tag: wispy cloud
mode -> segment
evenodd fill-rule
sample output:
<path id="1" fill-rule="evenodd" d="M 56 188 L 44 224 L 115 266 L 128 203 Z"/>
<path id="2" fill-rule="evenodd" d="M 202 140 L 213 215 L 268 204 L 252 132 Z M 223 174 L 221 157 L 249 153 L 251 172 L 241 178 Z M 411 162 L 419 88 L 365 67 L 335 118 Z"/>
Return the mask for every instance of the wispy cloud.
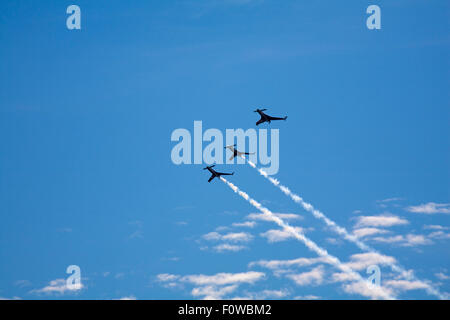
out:
<path id="1" fill-rule="evenodd" d="M 320 297 L 315 295 L 306 295 L 302 296 L 298 296 L 294 297 L 294 300 L 316 300 L 320 299 Z"/>
<path id="2" fill-rule="evenodd" d="M 450 276 L 449 276 L 442 272 L 438 272 L 440 273 L 435 273 L 435 276 L 440 280 L 444 280 L 442 281 L 449 280 L 450 278 Z"/>
<path id="3" fill-rule="evenodd" d="M 310 285 L 319 285 L 323 282 L 325 273 L 324 271 L 324 267 L 322 265 L 316 267 L 309 271 L 301 273 L 288 275 L 287 277 L 294 281 L 297 285 L 303 286 Z"/>
<path id="4" fill-rule="evenodd" d="M 129 295 L 131 296 L 125 296 L 118 299 L 119 300 L 137 300 L 137 298 L 133 295 Z"/>
<path id="5" fill-rule="evenodd" d="M 137 229 L 135 231 L 130 234 L 129 238 L 132 239 L 143 238 L 143 222 L 141 221 L 133 221 L 129 222 L 129 225 L 133 226 Z"/>
<path id="6" fill-rule="evenodd" d="M 172 274 L 164 273 L 162 274 L 158 274 L 157 276 L 157 280 L 161 282 L 175 281 L 176 280 L 181 276 Z"/>
<path id="7" fill-rule="evenodd" d="M 28 287 L 31 286 L 31 282 L 28 280 L 18 280 L 13 284 L 16 286 L 20 288 Z"/>
<path id="8" fill-rule="evenodd" d="M 410 212 L 417 213 L 430 214 L 443 213 L 447 214 L 450 213 L 450 204 L 448 203 L 440 203 L 430 202 L 428 203 L 415 206 L 409 206 L 405 209 Z"/>
<path id="9" fill-rule="evenodd" d="M 431 240 L 427 238 L 423 235 L 409 234 L 405 235 L 399 235 L 388 237 L 375 237 L 370 240 L 385 243 L 398 244 L 402 246 L 409 246 L 428 245 L 433 243 L 432 240 Z"/>
<path id="10" fill-rule="evenodd" d="M 287 289 L 282 289 L 278 290 L 264 290 L 257 292 L 245 292 L 245 295 L 241 296 L 237 296 L 230 299 L 234 300 L 260 300 L 275 299 L 279 299 L 284 298 L 290 295 L 290 291 Z"/>
<path id="11" fill-rule="evenodd" d="M 285 230 L 276 229 L 272 229 L 260 234 L 263 237 L 268 239 L 268 242 L 272 243 L 277 242 L 286 241 L 286 240 L 295 238 L 292 233 Z M 294 227 L 294 229 L 298 232 L 304 232 L 303 228 L 299 227 Z"/>
<path id="12" fill-rule="evenodd" d="M 331 263 L 328 259 L 323 257 L 307 258 L 300 258 L 288 260 L 262 260 L 251 262 L 248 267 L 261 266 L 273 270 L 285 268 L 295 267 L 299 267 L 308 266 L 320 263 Z"/>
<path id="13" fill-rule="evenodd" d="M 30 291 L 30 293 L 39 294 L 58 294 L 62 295 L 62 294 L 79 292 L 80 290 L 84 288 L 83 284 L 82 283 L 71 285 L 73 286 L 67 286 L 66 283 L 66 279 L 56 279 L 51 281 L 50 281 L 48 285 L 40 289 L 35 289 Z"/>
<path id="14" fill-rule="evenodd" d="M 438 230 L 447 230 L 450 228 L 439 225 L 426 225 L 422 227 L 425 229 Z"/>
<path id="15" fill-rule="evenodd" d="M 343 283 L 342 288 L 346 293 L 353 294 L 357 294 L 362 295 L 368 297 L 372 299 L 380 299 L 383 297 L 382 293 L 387 291 L 387 292 L 392 295 L 393 291 L 383 286 L 383 287 L 371 284 L 365 285 L 363 283 L 359 282 L 353 282 L 345 284 L 344 285 Z M 379 293 L 378 295 L 376 294 Z"/>
<path id="16" fill-rule="evenodd" d="M 236 273 L 220 273 L 213 275 L 205 275 L 203 274 L 182 276 L 181 281 L 188 282 L 197 285 L 224 285 L 240 283 L 253 283 L 262 279 L 265 275 L 263 272 L 249 271 L 248 272 Z"/>
<path id="17" fill-rule="evenodd" d="M 286 220 L 295 220 L 302 219 L 303 217 L 297 214 L 289 213 L 273 213 L 273 215 L 281 219 Z M 271 221 L 266 215 L 258 213 L 252 213 L 248 215 L 247 218 L 251 220 L 256 220 Z"/>
<path id="18" fill-rule="evenodd" d="M 238 245 L 233 245 L 225 243 L 223 244 L 217 245 L 213 247 L 213 251 L 214 250 L 218 252 L 230 251 L 235 252 L 243 250 L 247 248 L 246 246 Z"/>
<path id="19" fill-rule="evenodd" d="M 353 234 L 359 238 L 361 238 L 374 235 L 377 234 L 384 234 L 390 232 L 390 231 L 378 228 L 369 227 L 365 227 L 365 228 L 354 229 L 353 232 Z"/>
<path id="20" fill-rule="evenodd" d="M 382 254 L 369 252 L 370 253 L 365 253 L 355 254 L 350 257 L 350 261 L 346 263 L 349 267 L 355 270 L 365 270 L 368 266 L 373 265 L 388 265 L 395 264 L 396 260 L 394 257 L 383 255 Z"/>
<path id="21" fill-rule="evenodd" d="M 192 289 L 191 293 L 194 297 L 198 297 L 199 296 L 206 300 L 218 300 L 223 299 L 224 296 L 233 292 L 238 288 L 238 285 L 234 284 L 234 285 L 225 286 L 221 287 L 218 287 L 214 285 L 209 285 L 200 287 L 196 287 Z"/>
<path id="22" fill-rule="evenodd" d="M 377 216 L 360 216 L 357 218 L 357 222 L 355 226 L 356 228 L 363 227 L 389 227 L 397 225 L 405 225 L 409 223 L 407 220 L 394 215 L 379 215 Z"/>
<path id="23" fill-rule="evenodd" d="M 432 231 L 429 235 L 428 233 L 428 238 L 437 239 L 450 239 L 450 233 L 446 233 L 442 231 L 437 231 L 433 232 Z"/>
<path id="24" fill-rule="evenodd" d="M 242 284 L 252 284 L 265 278 L 265 273 L 261 272 L 249 271 L 248 272 L 234 273 L 219 273 L 212 275 L 201 274 L 180 276 L 178 275 L 164 273 L 157 276 L 157 281 L 163 283 L 163 285 L 173 287 L 181 283 L 192 284 L 195 287 L 191 290 L 191 294 L 195 297 L 203 297 L 203 299 L 222 299 L 224 296 L 233 292 Z"/>
<path id="25" fill-rule="evenodd" d="M 396 206 L 394 207 L 399 207 L 399 204 L 396 202 L 398 202 L 405 199 L 397 197 L 396 197 L 392 197 L 394 198 L 390 198 L 379 200 L 376 201 L 377 205 L 382 208 L 386 208 L 391 205 Z"/>
<path id="26" fill-rule="evenodd" d="M 203 239 L 208 240 L 217 240 L 233 242 L 248 242 L 252 240 L 253 236 L 249 233 L 243 232 L 233 233 L 221 234 L 217 232 L 214 231 L 207 234 L 203 235 Z"/>
<path id="27" fill-rule="evenodd" d="M 255 221 L 244 221 L 246 222 L 236 223 L 232 223 L 232 226 L 235 227 L 246 227 L 251 228 L 255 227 L 256 223 Z"/>
<path id="28" fill-rule="evenodd" d="M 396 280 L 388 280 L 384 282 L 385 286 L 387 286 L 399 291 L 405 291 L 421 289 L 426 289 L 426 284 L 420 281 L 397 280 Z"/>
<path id="29" fill-rule="evenodd" d="M 389 198 L 375 201 L 378 203 L 384 203 L 395 202 L 399 201 L 404 200 L 404 198 L 396 197 L 391 197 L 393 198 Z"/>

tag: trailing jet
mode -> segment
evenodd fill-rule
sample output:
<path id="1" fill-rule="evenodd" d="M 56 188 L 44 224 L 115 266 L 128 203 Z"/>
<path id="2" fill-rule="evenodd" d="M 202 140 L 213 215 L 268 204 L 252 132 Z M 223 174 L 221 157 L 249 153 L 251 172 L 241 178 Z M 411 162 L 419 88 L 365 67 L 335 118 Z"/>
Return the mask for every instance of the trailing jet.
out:
<path id="1" fill-rule="evenodd" d="M 233 154 L 229 159 L 229 160 L 233 160 L 236 156 L 248 155 L 253 154 L 255 153 L 241 152 L 235 149 L 236 145 L 235 143 L 234 145 L 226 146 L 225 148 L 229 149 Z"/>
<path id="2" fill-rule="evenodd" d="M 204 168 L 203 169 L 203 170 L 207 170 L 211 172 L 211 176 L 208 181 L 209 182 L 211 182 L 214 178 L 218 177 L 218 178 L 222 175 L 234 175 L 234 171 L 233 173 L 224 173 L 218 172 L 213 169 L 212 168 L 216 165 L 211 165 L 213 166 L 208 166 Z"/>
<path id="3" fill-rule="evenodd" d="M 266 122 L 270 123 L 273 120 L 286 120 L 287 118 L 287 116 L 283 117 L 284 118 L 277 117 L 273 117 L 266 114 L 262 111 L 266 111 L 268 109 L 257 109 L 253 112 L 257 112 L 261 117 L 261 119 L 256 122 L 256 125 L 258 125 L 262 123 Z"/>

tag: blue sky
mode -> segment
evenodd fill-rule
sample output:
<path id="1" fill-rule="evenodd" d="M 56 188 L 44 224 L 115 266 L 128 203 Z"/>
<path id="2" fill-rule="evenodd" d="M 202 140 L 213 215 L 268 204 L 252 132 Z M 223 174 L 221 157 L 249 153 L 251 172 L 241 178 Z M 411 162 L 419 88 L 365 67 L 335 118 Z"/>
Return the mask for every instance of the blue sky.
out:
<path id="1" fill-rule="evenodd" d="M 201 0 L 197 1 L 76 1 L 81 10 L 81 30 L 66 29 L 68 1 L 2 1 L 0 7 L 0 297 L 10 299 L 122 299 L 280 298 L 367 299 L 347 281 L 340 281 L 337 269 L 321 261 L 300 242 L 286 236 L 277 225 L 254 217 L 257 210 L 217 180 L 210 183 L 202 165 L 174 165 L 171 160 L 171 132 L 178 128 L 193 129 L 194 119 L 203 121 L 203 128 L 254 128 L 258 117 L 252 111 L 258 106 L 267 107 L 273 115 L 289 115 L 288 121 L 269 125 L 280 130 L 280 169 L 276 178 L 336 222 L 415 274 L 421 282 L 405 281 L 375 257 L 381 268 L 381 284 L 401 299 L 436 299 L 422 288 L 427 280 L 442 293 L 450 292 L 449 101 L 449 1 L 335 1 Z M 367 256 L 353 244 L 341 238 L 273 186 L 248 165 L 220 165 L 221 171 L 237 171 L 229 180 L 291 224 L 301 228 L 310 239 L 366 277 Z M 63 285 L 68 265 L 80 266 L 83 286 L 82 290 L 66 290 Z M 368 30 L 366 8 L 372 4 L 380 5 L 382 30 Z M 285 261 L 270 269 L 266 261 Z"/>

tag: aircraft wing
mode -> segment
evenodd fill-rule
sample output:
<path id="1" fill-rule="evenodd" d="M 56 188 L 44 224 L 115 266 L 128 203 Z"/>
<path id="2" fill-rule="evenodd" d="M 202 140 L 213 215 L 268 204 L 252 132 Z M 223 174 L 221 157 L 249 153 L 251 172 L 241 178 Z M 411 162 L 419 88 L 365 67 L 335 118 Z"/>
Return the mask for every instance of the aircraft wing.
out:
<path id="1" fill-rule="evenodd" d="M 232 175 L 235 173 L 218 173 L 221 175 Z"/>
<path id="2" fill-rule="evenodd" d="M 211 182 L 214 178 L 216 176 L 212 175 L 211 176 L 208 181 L 209 182 Z"/>
<path id="3" fill-rule="evenodd" d="M 267 120 L 262 119 L 264 118 L 262 116 L 261 119 L 256 122 L 256 124 L 257 126 L 262 123 L 266 121 Z"/>
<path id="4" fill-rule="evenodd" d="M 272 120 L 285 120 L 285 118 L 277 117 L 275 117 L 269 116 L 269 119 Z"/>

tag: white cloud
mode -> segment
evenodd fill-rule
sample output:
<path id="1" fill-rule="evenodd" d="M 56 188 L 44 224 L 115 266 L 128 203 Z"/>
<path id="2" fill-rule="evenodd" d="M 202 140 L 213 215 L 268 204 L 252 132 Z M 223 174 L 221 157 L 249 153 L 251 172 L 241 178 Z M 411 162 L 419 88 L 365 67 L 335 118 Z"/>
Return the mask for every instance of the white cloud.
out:
<path id="1" fill-rule="evenodd" d="M 439 239 L 449 239 L 450 237 L 450 233 L 446 233 L 442 231 L 436 231 L 431 233 L 427 236 L 430 238 Z"/>
<path id="2" fill-rule="evenodd" d="M 358 279 L 353 275 L 347 273 L 337 272 L 338 273 L 333 273 L 331 278 L 332 278 L 331 282 L 343 282 L 354 281 Z"/>
<path id="3" fill-rule="evenodd" d="M 425 229 L 438 230 L 447 230 L 450 228 L 439 225 L 426 225 L 422 227 Z"/>
<path id="4" fill-rule="evenodd" d="M 298 296 L 294 297 L 294 300 L 317 300 L 321 298 L 319 296 L 311 295 L 305 295 L 303 296 Z"/>
<path id="5" fill-rule="evenodd" d="M 253 228 L 256 224 L 256 222 L 254 221 L 244 221 L 246 222 L 236 223 L 232 223 L 232 226 L 237 227 L 246 227 Z"/>
<path id="6" fill-rule="evenodd" d="M 48 285 L 40 289 L 35 289 L 30 291 L 30 293 L 43 294 L 59 294 L 72 293 L 77 292 L 84 288 L 83 284 L 82 283 L 71 285 L 73 286 L 67 286 L 66 281 L 66 279 L 56 279 L 51 281 L 50 280 L 49 285 Z"/>
<path id="7" fill-rule="evenodd" d="M 393 291 L 388 289 L 388 288 L 371 284 L 366 284 L 362 282 L 353 282 L 351 283 L 345 284 L 342 286 L 343 290 L 347 293 L 354 294 L 359 294 L 368 297 L 372 299 L 384 299 L 387 291 L 391 296 Z"/>
<path id="8" fill-rule="evenodd" d="M 342 243 L 341 239 L 335 238 L 331 238 L 329 237 L 325 239 L 327 242 L 333 245 L 338 245 L 342 244 Z"/>
<path id="9" fill-rule="evenodd" d="M 391 215 L 381 215 L 377 216 L 361 216 L 357 218 L 356 228 L 365 227 L 388 227 L 396 225 L 404 225 L 409 223 L 408 221 L 404 219 L 397 216 Z"/>
<path id="10" fill-rule="evenodd" d="M 302 219 L 303 217 L 297 214 L 289 213 L 273 213 L 273 215 L 281 219 L 286 220 L 295 220 Z M 254 213 L 252 213 L 248 215 L 247 218 L 251 220 L 255 220 L 272 221 L 266 214 Z"/>
<path id="11" fill-rule="evenodd" d="M 158 274 L 157 276 L 157 280 L 161 282 L 174 281 L 180 278 L 179 277 L 178 275 L 177 275 L 165 273 L 161 274 Z"/>
<path id="12" fill-rule="evenodd" d="M 259 272 L 249 271 L 250 272 L 236 273 L 220 273 L 213 275 L 205 275 L 201 274 L 197 275 L 191 275 L 183 276 L 180 280 L 184 282 L 188 282 L 197 285 L 224 285 L 238 283 L 253 283 L 264 278 L 265 274 L 263 272 Z"/>
<path id="13" fill-rule="evenodd" d="M 289 290 L 285 289 L 281 289 L 279 290 L 265 290 L 258 292 L 247 292 L 246 291 L 245 296 L 241 296 L 233 297 L 232 300 L 259 300 L 276 299 L 280 299 L 285 297 L 289 295 L 290 294 Z"/>
<path id="14" fill-rule="evenodd" d="M 243 232 L 239 232 L 241 233 L 229 233 L 225 235 L 222 236 L 222 240 L 236 242 L 249 242 L 253 238 L 251 234 Z"/>
<path id="15" fill-rule="evenodd" d="M 247 248 L 247 247 L 240 245 L 232 245 L 224 243 L 213 247 L 214 250 L 218 252 L 231 251 L 235 252 L 240 251 Z"/>
<path id="16" fill-rule="evenodd" d="M 234 284 L 235 285 L 231 285 L 223 287 L 210 286 L 196 287 L 192 289 L 191 294 L 195 297 L 199 296 L 203 296 L 203 299 L 208 300 L 217 300 L 222 299 L 225 295 L 230 293 L 234 291 L 238 288 L 238 285 Z"/>
<path id="17" fill-rule="evenodd" d="M 380 203 L 386 203 L 400 201 L 405 199 L 398 197 L 392 197 L 394 198 L 389 198 L 381 200 L 378 200 L 375 202 Z"/>
<path id="18" fill-rule="evenodd" d="M 365 270 L 368 266 L 375 265 L 391 265 L 396 263 L 396 259 L 392 257 L 384 255 L 377 253 L 363 253 L 359 254 L 355 254 L 350 257 L 350 261 L 345 264 L 353 270 Z"/>
<path id="19" fill-rule="evenodd" d="M 263 290 L 262 292 L 256 293 L 254 295 L 256 300 L 263 300 L 273 298 L 279 299 L 285 297 L 289 295 L 289 291 L 285 289 L 281 289 L 283 290 Z"/>
<path id="20" fill-rule="evenodd" d="M 353 234 L 358 237 L 361 238 L 377 234 L 384 234 L 390 232 L 387 230 L 377 228 L 369 227 L 365 227 L 367 228 L 363 228 L 355 229 L 353 230 Z"/>
<path id="21" fill-rule="evenodd" d="M 293 274 L 286 276 L 289 278 L 293 280 L 296 284 L 301 286 L 310 285 L 320 285 L 323 281 L 324 276 L 325 272 L 324 273 L 324 268 L 322 265 L 314 268 L 310 271 L 297 274 Z"/>
<path id="22" fill-rule="evenodd" d="M 14 285 L 18 287 L 22 288 L 26 287 L 31 286 L 31 282 L 28 280 L 19 280 L 15 282 Z"/>
<path id="23" fill-rule="evenodd" d="M 390 198 L 381 200 L 377 200 L 376 202 L 378 206 L 382 208 L 386 208 L 387 207 L 393 203 L 394 206 L 398 206 L 398 204 L 394 203 L 403 200 L 403 198 L 399 198 L 393 197 L 395 198 Z"/>
<path id="24" fill-rule="evenodd" d="M 410 206 L 406 208 L 407 211 L 415 213 L 431 214 L 440 213 L 450 213 L 450 204 L 448 203 L 438 203 L 430 202 L 428 203 L 415 206 Z"/>
<path id="25" fill-rule="evenodd" d="M 299 267 L 308 266 L 319 263 L 328 263 L 327 259 L 322 257 L 315 258 L 300 258 L 288 260 L 262 260 L 249 263 L 249 267 L 255 266 L 259 266 L 267 268 L 272 270 L 284 268 L 295 267 Z"/>
<path id="26" fill-rule="evenodd" d="M 180 260 L 182 258 L 178 257 L 175 256 L 175 257 L 162 258 L 162 260 L 171 261 L 175 262 Z"/>
<path id="27" fill-rule="evenodd" d="M 210 232 L 210 233 L 203 235 L 203 239 L 211 241 L 212 240 L 218 240 L 234 242 L 248 242 L 252 240 L 253 238 L 254 237 L 250 234 L 245 232 L 233 233 L 228 233 L 223 235 L 217 232 Z"/>
<path id="28" fill-rule="evenodd" d="M 402 245 L 407 246 L 425 245 L 432 244 L 432 241 L 426 238 L 425 236 L 421 235 L 407 234 L 405 238 L 405 243 Z"/>
<path id="29" fill-rule="evenodd" d="M 125 275 L 125 273 L 121 272 L 117 273 L 114 275 L 115 280 L 116 279 L 120 279 L 124 277 Z"/>
<path id="30" fill-rule="evenodd" d="M 440 273 L 435 273 L 435 275 L 438 279 L 442 280 L 446 280 L 450 279 L 450 276 L 447 275 L 442 272 L 438 272 Z"/>
<path id="31" fill-rule="evenodd" d="M 219 273 L 212 275 L 196 274 L 198 275 L 187 275 L 183 276 L 168 274 L 166 273 L 157 275 L 157 279 L 163 282 L 165 287 L 168 287 L 167 282 L 169 282 L 169 287 L 173 287 L 181 285 L 183 283 L 188 283 L 194 285 L 194 287 L 191 291 L 191 294 L 195 297 L 203 297 L 203 299 L 222 299 L 224 296 L 233 292 L 242 284 L 252 284 L 264 278 L 266 273 L 250 271 L 249 272 L 235 273 Z"/>
<path id="32" fill-rule="evenodd" d="M 429 286 L 425 283 L 420 281 L 397 280 L 389 280 L 384 282 L 385 286 L 391 287 L 397 290 L 404 291 L 414 290 L 419 289 L 425 289 Z"/>
<path id="33" fill-rule="evenodd" d="M 429 239 L 422 235 L 407 234 L 406 236 L 400 235 L 388 237 L 375 237 L 371 239 L 374 241 L 384 243 L 395 243 L 400 245 L 401 246 L 407 246 L 428 245 L 434 243 Z"/>
<path id="34" fill-rule="evenodd" d="M 133 295 L 129 295 L 131 296 L 125 296 L 118 299 L 119 300 L 136 300 L 136 297 Z"/>
<path id="35" fill-rule="evenodd" d="M 290 238 L 295 238 L 295 237 L 292 232 L 285 230 L 276 229 L 272 229 L 260 234 L 263 237 L 267 238 L 269 243 L 279 242 L 284 241 Z M 300 227 L 293 227 L 296 231 L 300 233 L 304 233 L 304 229 Z"/>
<path id="36" fill-rule="evenodd" d="M 206 240 L 220 240 L 221 238 L 221 234 L 217 232 L 213 231 L 215 232 L 210 232 L 202 236 Z"/>

